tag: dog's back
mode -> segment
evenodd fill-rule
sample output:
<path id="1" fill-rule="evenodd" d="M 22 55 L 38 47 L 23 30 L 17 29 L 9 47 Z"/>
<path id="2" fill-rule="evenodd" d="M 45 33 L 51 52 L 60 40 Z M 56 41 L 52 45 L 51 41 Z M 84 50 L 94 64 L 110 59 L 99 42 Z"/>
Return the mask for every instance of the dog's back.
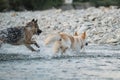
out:
<path id="1" fill-rule="evenodd" d="M 16 43 L 24 37 L 24 27 L 16 27 L 12 28 L 8 28 L 0 31 L 0 40 L 4 42 L 5 43 L 13 44 Z"/>

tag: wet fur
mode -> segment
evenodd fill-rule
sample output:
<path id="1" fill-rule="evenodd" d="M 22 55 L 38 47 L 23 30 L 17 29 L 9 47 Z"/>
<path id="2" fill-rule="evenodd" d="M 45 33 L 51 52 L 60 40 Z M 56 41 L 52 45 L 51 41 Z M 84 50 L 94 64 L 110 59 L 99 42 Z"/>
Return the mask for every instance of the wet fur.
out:
<path id="1" fill-rule="evenodd" d="M 58 53 L 60 50 L 62 54 L 66 52 L 67 49 L 71 49 L 78 52 L 85 46 L 85 44 L 86 32 L 85 32 L 80 35 L 76 32 L 75 33 L 73 36 L 65 33 L 60 33 L 49 35 L 45 40 L 45 44 L 48 45 L 48 44 L 53 43 L 54 45 L 53 44 L 53 49 L 54 53 Z"/>
<path id="2" fill-rule="evenodd" d="M 32 40 L 33 35 L 37 34 L 38 35 L 42 32 L 39 28 L 38 23 L 37 25 L 37 20 L 34 20 L 33 18 L 33 20 L 29 22 L 24 26 L 11 28 L 8 28 L 0 31 L 0 45 L 4 44 L 2 43 L 7 43 L 13 45 L 22 45 L 22 44 L 26 46 L 26 47 L 32 51 L 37 51 L 30 45 L 32 44 L 36 45 L 39 49 L 39 45 L 36 43 L 37 42 Z"/>

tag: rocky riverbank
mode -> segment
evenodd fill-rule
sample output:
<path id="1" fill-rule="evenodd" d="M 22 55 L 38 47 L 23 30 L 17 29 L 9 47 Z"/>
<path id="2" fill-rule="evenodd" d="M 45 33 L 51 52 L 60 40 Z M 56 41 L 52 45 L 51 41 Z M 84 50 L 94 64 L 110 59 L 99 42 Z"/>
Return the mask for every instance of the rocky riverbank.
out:
<path id="1" fill-rule="evenodd" d="M 0 29 L 3 29 L 8 27 L 12 27 L 26 25 L 24 24 L 34 18 L 38 19 L 38 23 L 41 30 L 42 28 L 43 32 L 41 35 L 40 39 L 43 40 L 47 35 L 48 34 L 52 33 L 55 31 L 59 31 L 66 32 L 72 34 L 76 31 L 77 31 L 80 33 L 84 32 L 82 31 L 87 31 L 87 41 L 92 44 L 110 44 L 119 45 L 120 43 L 120 9 L 118 9 L 115 7 L 111 7 L 107 8 L 103 7 L 97 8 L 91 7 L 87 9 L 75 10 L 71 10 L 63 11 L 60 9 L 54 9 L 43 11 L 35 11 L 15 12 L 10 12 L 0 13 Z"/>

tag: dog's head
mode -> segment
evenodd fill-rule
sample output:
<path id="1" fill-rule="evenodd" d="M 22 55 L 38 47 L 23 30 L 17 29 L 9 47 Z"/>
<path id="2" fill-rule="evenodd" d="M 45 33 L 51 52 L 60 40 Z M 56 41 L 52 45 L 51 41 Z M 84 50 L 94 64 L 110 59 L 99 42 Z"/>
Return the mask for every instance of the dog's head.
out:
<path id="1" fill-rule="evenodd" d="M 88 44 L 86 41 L 86 32 L 84 32 L 81 34 L 81 38 L 84 43 L 83 46 L 87 46 Z"/>
<path id="2" fill-rule="evenodd" d="M 81 39 L 82 43 L 81 48 L 83 48 L 83 47 L 88 45 L 88 42 L 86 42 L 86 32 L 84 32 L 81 34 L 80 34 L 77 32 L 75 32 L 74 35 L 75 36 L 79 37 Z"/>
<path id="3" fill-rule="evenodd" d="M 40 35 L 39 34 L 43 31 L 41 30 L 40 30 L 38 25 L 37 22 L 39 20 L 32 19 L 32 21 L 27 23 L 26 25 L 26 29 L 29 30 L 34 34 Z"/>

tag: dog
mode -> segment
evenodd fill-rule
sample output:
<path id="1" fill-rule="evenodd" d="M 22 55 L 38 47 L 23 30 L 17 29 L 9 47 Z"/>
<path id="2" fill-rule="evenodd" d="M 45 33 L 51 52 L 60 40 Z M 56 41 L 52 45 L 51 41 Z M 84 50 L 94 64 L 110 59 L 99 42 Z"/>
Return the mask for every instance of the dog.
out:
<path id="1" fill-rule="evenodd" d="M 81 34 L 81 35 L 77 33 L 79 32 L 75 32 L 73 36 L 66 33 L 60 32 L 60 33 L 49 35 L 45 40 L 45 45 L 47 45 L 51 43 L 55 44 L 53 46 L 53 51 L 54 53 L 58 53 L 60 51 L 62 54 L 66 52 L 67 49 L 72 49 L 74 51 L 80 52 L 80 50 L 84 48 L 85 45 L 88 45 L 88 43 L 86 43 L 86 32 L 85 32 Z"/>
<path id="2" fill-rule="evenodd" d="M 35 42 L 37 41 L 32 40 L 33 35 L 36 35 L 34 34 L 38 35 L 43 31 L 41 30 L 40 30 L 38 25 L 37 22 L 38 20 L 33 19 L 29 22 L 25 24 L 27 25 L 23 26 L 21 26 L 17 27 L 9 28 L 1 30 L 0 31 L 0 42 L 1 44 L 0 45 L 4 44 L 2 43 L 7 43 L 13 45 L 22 45 L 22 44 L 26 46 L 26 47 L 32 51 L 37 51 L 30 45 L 33 44 L 37 47 L 39 48 L 40 46 Z"/>

